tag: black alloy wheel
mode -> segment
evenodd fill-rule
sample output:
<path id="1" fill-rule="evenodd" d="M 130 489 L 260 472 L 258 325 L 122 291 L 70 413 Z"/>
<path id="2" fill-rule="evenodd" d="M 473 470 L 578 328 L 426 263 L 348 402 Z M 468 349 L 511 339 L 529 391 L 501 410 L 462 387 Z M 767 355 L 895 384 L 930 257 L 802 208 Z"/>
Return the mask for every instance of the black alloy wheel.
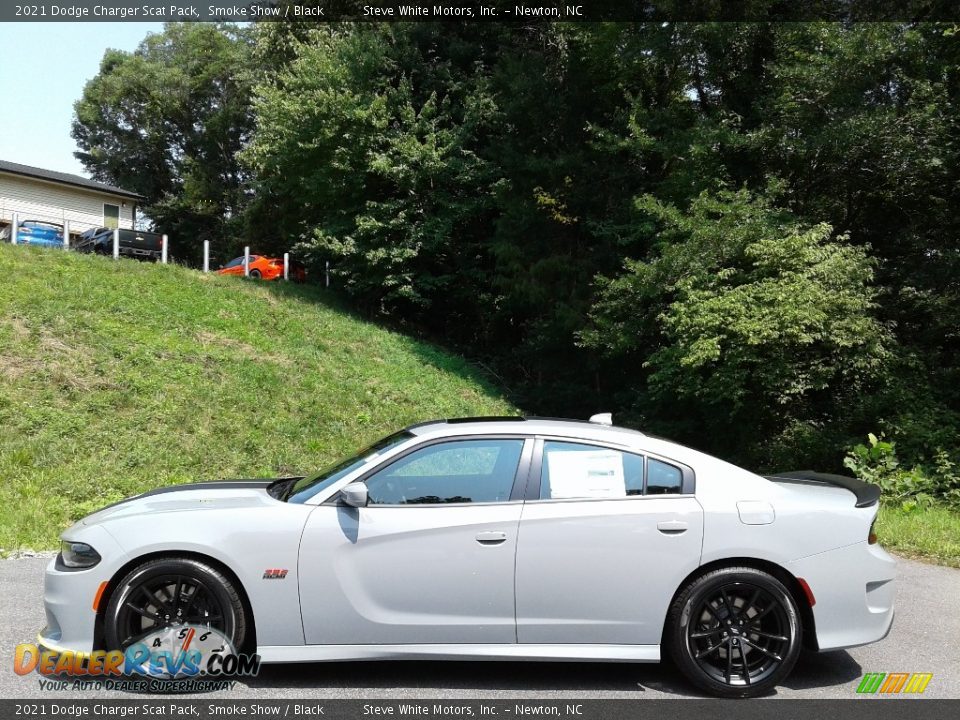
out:
<path id="1" fill-rule="evenodd" d="M 750 697 L 767 693 L 790 672 L 801 650 L 801 623 L 796 604 L 788 591 L 778 579 L 754 568 L 726 568 L 711 572 L 693 581 L 681 592 L 671 608 L 669 623 L 669 643 L 673 659 L 688 678 L 700 688 L 711 694 L 723 697 Z"/>
<path id="2" fill-rule="evenodd" d="M 249 277 L 252 279 L 261 279 L 262 275 L 261 273 L 262 272 L 257 269 L 253 269 L 249 270 Z"/>
<path id="3" fill-rule="evenodd" d="M 217 630 L 232 642 L 235 649 L 243 644 L 247 626 L 243 604 L 233 583 L 218 570 L 197 560 L 182 558 L 162 558 L 149 561 L 135 568 L 122 579 L 110 599 L 105 612 L 104 632 L 107 649 L 125 649 L 153 633 L 168 628 L 186 625 L 204 626 Z"/>

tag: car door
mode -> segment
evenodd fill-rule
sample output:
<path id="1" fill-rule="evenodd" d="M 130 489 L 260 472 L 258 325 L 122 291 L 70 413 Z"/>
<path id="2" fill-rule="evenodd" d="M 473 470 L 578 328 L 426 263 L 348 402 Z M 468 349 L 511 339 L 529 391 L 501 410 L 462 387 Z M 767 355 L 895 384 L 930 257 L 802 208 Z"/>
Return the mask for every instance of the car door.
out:
<path id="1" fill-rule="evenodd" d="M 222 267 L 220 273 L 226 275 L 244 275 L 244 270 L 243 265 L 244 259 L 243 257 L 239 257 L 233 259 Z"/>
<path id="2" fill-rule="evenodd" d="M 693 470 L 673 461 L 580 440 L 545 438 L 538 441 L 520 525 L 516 577 L 518 643 L 630 644 L 659 645 L 663 620 L 672 597 L 682 580 L 699 565 L 703 532 L 702 509 L 693 495 Z"/>
<path id="3" fill-rule="evenodd" d="M 369 492 L 368 506 L 357 509 L 332 500 L 310 514 L 301 543 L 299 575 L 305 638 L 308 644 L 515 643 L 514 564 L 523 490 L 534 442 L 520 437 L 465 437 L 428 442 L 391 459 L 363 476 Z"/>

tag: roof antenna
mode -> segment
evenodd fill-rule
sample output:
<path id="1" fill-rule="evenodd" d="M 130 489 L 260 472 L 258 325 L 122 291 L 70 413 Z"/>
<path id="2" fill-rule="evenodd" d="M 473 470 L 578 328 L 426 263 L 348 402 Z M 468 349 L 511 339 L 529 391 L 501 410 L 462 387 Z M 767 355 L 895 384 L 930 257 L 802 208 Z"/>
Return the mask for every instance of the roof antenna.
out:
<path id="1" fill-rule="evenodd" d="M 589 422 L 591 423 L 608 426 L 612 426 L 613 424 L 612 413 L 601 413 L 599 414 L 594 414 L 589 418 Z"/>

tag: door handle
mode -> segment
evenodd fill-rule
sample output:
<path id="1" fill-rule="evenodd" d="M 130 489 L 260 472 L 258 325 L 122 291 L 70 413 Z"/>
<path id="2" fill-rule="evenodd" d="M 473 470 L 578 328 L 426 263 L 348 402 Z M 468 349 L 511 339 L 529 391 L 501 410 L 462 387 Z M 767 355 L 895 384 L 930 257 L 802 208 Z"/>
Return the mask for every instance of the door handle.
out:
<path id="1" fill-rule="evenodd" d="M 684 533 L 688 529 L 688 525 L 686 522 L 673 520 L 671 521 L 662 521 L 657 523 L 657 528 L 661 533 L 669 535 L 676 535 Z"/>
<path id="2" fill-rule="evenodd" d="M 504 543 L 507 538 L 506 532 L 492 531 L 487 531 L 485 532 L 481 532 L 476 535 L 476 541 L 483 545 L 498 545 Z"/>

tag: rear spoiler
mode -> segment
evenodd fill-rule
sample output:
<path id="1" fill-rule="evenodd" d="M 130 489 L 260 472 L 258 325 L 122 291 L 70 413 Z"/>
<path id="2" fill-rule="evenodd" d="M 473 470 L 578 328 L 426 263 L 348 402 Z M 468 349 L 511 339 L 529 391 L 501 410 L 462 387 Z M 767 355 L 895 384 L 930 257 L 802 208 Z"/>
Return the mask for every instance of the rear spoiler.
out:
<path id="1" fill-rule="evenodd" d="M 879 486 L 846 476 L 805 470 L 779 473 L 765 478 L 774 481 L 821 483 L 843 488 L 853 493 L 856 498 L 855 507 L 867 507 L 875 504 L 880 500 L 881 490 Z"/>

